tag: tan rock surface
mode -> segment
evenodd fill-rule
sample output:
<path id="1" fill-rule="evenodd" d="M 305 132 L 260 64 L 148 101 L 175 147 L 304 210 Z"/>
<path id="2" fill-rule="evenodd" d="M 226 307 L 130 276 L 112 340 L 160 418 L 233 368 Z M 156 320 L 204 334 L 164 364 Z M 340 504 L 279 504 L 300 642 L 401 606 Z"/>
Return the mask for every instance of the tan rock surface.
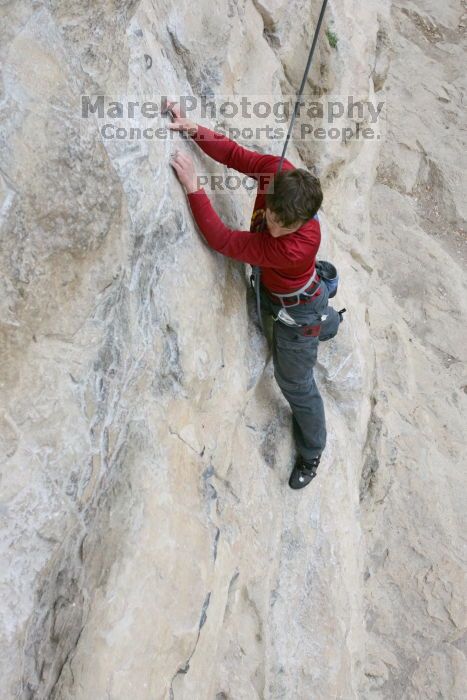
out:
<path id="1" fill-rule="evenodd" d="M 463 471 L 465 408 L 465 171 L 463 9 L 456 0 L 360 4 L 352 0 L 335 0 L 328 8 L 325 24 L 338 38 L 333 49 L 323 32 L 309 84 L 329 94 L 385 101 L 387 117 L 379 140 L 348 143 L 296 140 L 287 155 L 296 165 L 316 166 L 325 186 L 322 255 L 336 262 L 342 278 L 338 301 L 350 311 L 338 337 L 321 346 L 317 375 L 326 405 L 330 440 L 316 480 L 300 494 L 286 486 L 294 455 L 289 408 L 275 384 L 266 342 L 255 325 L 246 266 L 211 252 L 195 229 L 186 198 L 169 165 L 171 141 L 101 141 L 95 121 L 80 119 L 80 95 L 293 94 L 300 81 L 319 7 L 315 0 L 224 0 L 215 4 L 152 0 L 88 3 L 15 1 L 0 5 L 1 66 L 0 277 L 1 614 L 0 619 L 0 698 L 148 700 L 354 699 L 465 698 L 465 475 Z M 248 228 L 252 197 L 213 195 L 216 210 L 231 227 Z M 224 172 L 189 143 L 182 143 L 201 169 Z M 253 142 L 250 146 L 280 153 L 280 143 Z"/>

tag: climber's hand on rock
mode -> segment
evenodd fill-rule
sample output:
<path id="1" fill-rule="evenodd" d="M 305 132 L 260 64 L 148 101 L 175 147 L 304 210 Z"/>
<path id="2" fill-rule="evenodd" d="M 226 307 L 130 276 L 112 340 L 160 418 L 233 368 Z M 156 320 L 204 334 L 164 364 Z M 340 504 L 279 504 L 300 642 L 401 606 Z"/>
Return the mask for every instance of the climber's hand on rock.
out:
<path id="1" fill-rule="evenodd" d="M 198 183 L 193 161 L 191 157 L 177 150 L 171 155 L 171 159 L 170 163 L 175 170 L 179 180 L 189 194 L 199 189 Z"/>
<path id="2" fill-rule="evenodd" d="M 173 123 L 167 125 L 170 130 L 188 133 L 191 136 L 195 136 L 197 132 L 197 124 L 182 115 L 180 107 L 173 98 L 168 97 L 166 105 L 167 109 L 166 113 L 169 113 L 173 120 Z"/>

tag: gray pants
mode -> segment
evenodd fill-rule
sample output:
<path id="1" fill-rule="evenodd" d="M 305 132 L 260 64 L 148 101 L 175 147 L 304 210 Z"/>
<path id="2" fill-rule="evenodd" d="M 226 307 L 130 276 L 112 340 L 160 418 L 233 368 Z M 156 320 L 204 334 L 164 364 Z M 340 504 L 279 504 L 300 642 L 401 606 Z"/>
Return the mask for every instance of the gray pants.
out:
<path id="1" fill-rule="evenodd" d="M 323 452 L 326 442 L 326 429 L 324 407 L 322 399 L 314 378 L 313 369 L 317 358 L 319 337 L 301 335 L 299 327 L 287 326 L 281 321 L 273 319 L 282 307 L 273 303 L 261 287 L 261 300 L 263 324 L 273 354 L 274 376 L 284 396 L 290 405 L 292 412 L 293 432 L 297 449 L 303 459 L 308 460 L 318 456 Z M 287 312 L 297 323 L 311 325 L 319 323 L 322 314 L 328 313 L 328 292 L 325 283 L 320 283 L 321 294 L 308 303 L 288 308 Z"/>

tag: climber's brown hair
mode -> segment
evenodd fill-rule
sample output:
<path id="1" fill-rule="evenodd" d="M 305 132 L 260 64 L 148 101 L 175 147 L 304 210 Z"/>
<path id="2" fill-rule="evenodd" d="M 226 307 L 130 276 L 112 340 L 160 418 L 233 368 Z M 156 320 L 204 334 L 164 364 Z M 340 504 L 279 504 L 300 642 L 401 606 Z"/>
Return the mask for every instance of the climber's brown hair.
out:
<path id="1" fill-rule="evenodd" d="M 286 228 L 292 226 L 298 222 L 306 222 L 316 214 L 322 204 L 323 196 L 319 179 L 313 176 L 308 170 L 298 168 L 293 170 L 285 170 L 275 175 L 266 195 L 266 206 L 274 213 L 277 220 Z"/>

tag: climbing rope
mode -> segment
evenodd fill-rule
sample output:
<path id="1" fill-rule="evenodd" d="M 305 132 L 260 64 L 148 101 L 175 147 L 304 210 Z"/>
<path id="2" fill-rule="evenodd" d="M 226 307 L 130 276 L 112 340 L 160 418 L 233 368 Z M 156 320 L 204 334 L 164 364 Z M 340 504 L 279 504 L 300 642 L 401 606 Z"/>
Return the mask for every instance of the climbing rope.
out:
<path id="1" fill-rule="evenodd" d="M 284 145 L 277 173 L 281 172 L 282 167 L 285 156 L 300 102 L 311 65 L 318 38 L 325 12 L 328 0 L 323 0 L 322 6 L 316 27 L 315 32 L 304 73 L 296 101 L 293 113 Z M 264 330 L 261 313 L 260 285 L 261 269 L 257 266 L 253 266 L 253 278 L 254 288 L 256 295 L 256 302 L 259 325 L 264 334 Z M 266 218 L 264 213 L 260 231 L 264 230 Z"/>

